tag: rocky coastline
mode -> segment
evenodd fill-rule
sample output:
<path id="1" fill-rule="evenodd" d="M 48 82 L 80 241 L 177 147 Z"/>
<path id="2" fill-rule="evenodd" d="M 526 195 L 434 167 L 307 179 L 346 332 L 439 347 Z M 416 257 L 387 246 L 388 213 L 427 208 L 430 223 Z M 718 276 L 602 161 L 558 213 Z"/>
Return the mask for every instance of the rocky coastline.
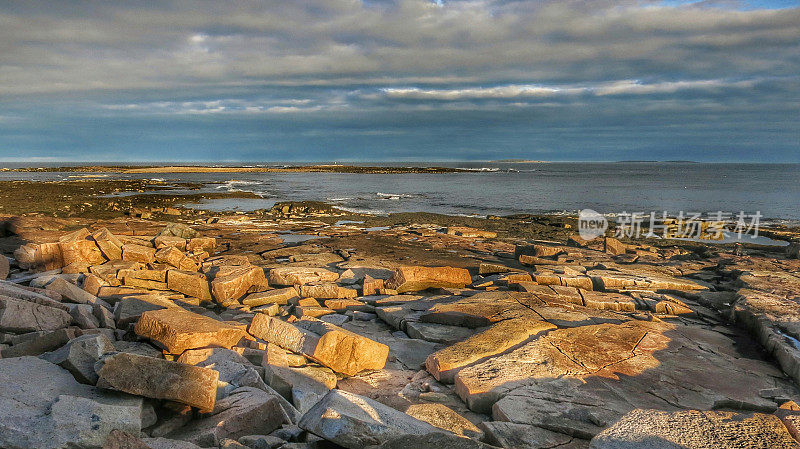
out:
<path id="1" fill-rule="evenodd" d="M 788 247 L 736 246 L 676 241 L 620 241 L 608 235 L 586 242 L 577 236 L 574 218 L 537 216 L 474 218 L 430 214 L 354 215 L 321 203 L 281 203 L 260 212 L 220 214 L 183 206 L 203 198 L 250 197 L 246 192 L 185 193 L 199 186 L 146 180 L 85 179 L 55 182 L 0 181 L 0 357 L 0 447 L 9 448 L 387 448 L 710 448 L 715 447 L 800 448 L 800 229 L 773 228 L 769 235 L 791 242 Z"/>

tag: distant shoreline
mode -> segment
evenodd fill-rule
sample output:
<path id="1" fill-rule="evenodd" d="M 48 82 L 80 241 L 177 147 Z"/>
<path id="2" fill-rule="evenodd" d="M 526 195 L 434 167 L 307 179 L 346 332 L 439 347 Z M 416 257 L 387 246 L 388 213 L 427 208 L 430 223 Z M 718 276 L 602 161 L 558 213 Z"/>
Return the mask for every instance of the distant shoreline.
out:
<path id="1" fill-rule="evenodd" d="M 236 166 L 191 166 L 187 165 L 175 166 L 102 166 L 98 165 L 86 166 L 32 167 L 6 169 L 2 171 L 25 172 L 78 172 L 101 173 L 143 174 L 151 173 L 156 174 L 183 173 L 288 173 L 305 172 L 338 173 L 385 174 L 424 173 L 460 173 L 473 172 L 467 169 L 444 167 L 399 167 L 342 165 L 330 164 L 328 165 L 320 165 L 273 167 Z"/>

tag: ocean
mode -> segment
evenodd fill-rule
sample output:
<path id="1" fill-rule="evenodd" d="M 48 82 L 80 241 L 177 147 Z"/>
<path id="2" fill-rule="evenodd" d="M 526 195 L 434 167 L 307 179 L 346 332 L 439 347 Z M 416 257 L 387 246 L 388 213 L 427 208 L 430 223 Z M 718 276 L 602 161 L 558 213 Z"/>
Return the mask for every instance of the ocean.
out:
<path id="1" fill-rule="evenodd" d="M 259 173 L 147 174 L 108 174 L 108 178 L 142 178 L 203 183 L 205 191 L 248 191 L 259 195 L 262 199 L 210 200 L 200 206 L 213 210 L 251 210 L 269 208 L 279 200 L 311 200 L 328 202 L 349 211 L 376 214 L 400 212 L 432 212 L 457 215 L 572 214 L 587 208 L 608 215 L 636 212 L 699 213 L 706 214 L 719 211 L 736 215 L 742 211 L 748 214 L 760 213 L 764 220 L 797 222 L 800 218 L 800 164 L 753 164 L 662 162 L 626 162 L 606 163 L 590 162 L 544 163 L 433 162 L 423 163 L 362 164 L 368 165 L 417 166 L 441 166 L 470 169 L 468 173 L 421 174 Z M 74 179 L 85 174 L 72 172 L 0 172 L 0 179 L 22 179 L 43 180 Z"/>

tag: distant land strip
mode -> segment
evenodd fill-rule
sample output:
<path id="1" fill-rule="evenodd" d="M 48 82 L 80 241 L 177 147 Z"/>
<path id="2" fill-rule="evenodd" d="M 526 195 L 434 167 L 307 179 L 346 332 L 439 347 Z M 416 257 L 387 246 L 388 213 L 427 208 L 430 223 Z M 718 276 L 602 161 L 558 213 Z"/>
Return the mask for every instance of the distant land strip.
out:
<path id="1" fill-rule="evenodd" d="M 370 166 L 336 165 L 330 165 L 287 166 L 279 167 L 244 166 L 123 166 L 74 166 L 52 167 L 34 167 L 3 169 L 3 171 L 30 172 L 87 172 L 141 174 L 150 173 L 247 173 L 316 172 L 339 173 L 388 174 L 417 173 L 447 173 L 472 172 L 468 169 L 441 167 L 390 167 Z"/>

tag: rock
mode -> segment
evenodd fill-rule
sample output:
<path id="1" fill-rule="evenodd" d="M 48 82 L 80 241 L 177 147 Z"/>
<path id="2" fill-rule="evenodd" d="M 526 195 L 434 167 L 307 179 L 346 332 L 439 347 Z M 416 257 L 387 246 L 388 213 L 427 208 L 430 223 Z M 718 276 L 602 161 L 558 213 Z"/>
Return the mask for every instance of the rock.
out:
<path id="1" fill-rule="evenodd" d="M 255 293 L 248 295 L 242 299 L 242 304 L 252 307 L 269 304 L 274 304 L 283 305 L 288 304 L 289 300 L 298 296 L 298 293 L 294 286 L 285 288 Z"/>
<path id="2" fill-rule="evenodd" d="M 351 288 L 342 287 L 334 283 L 317 283 L 313 284 L 308 284 L 300 285 L 300 296 L 322 299 L 335 299 L 354 298 L 358 296 L 358 291 Z"/>
<path id="3" fill-rule="evenodd" d="M 327 322 L 336 326 L 341 326 L 345 323 L 350 320 L 350 317 L 340 314 L 333 313 L 335 314 L 329 314 L 319 317 L 321 321 Z"/>
<path id="4" fill-rule="evenodd" d="M 10 270 L 10 266 L 9 261 L 4 255 L 0 254 L 0 280 L 4 280 L 7 279 Z"/>
<path id="5" fill-rule="evenodd" d="M 473 330 L 467 328 L 456 326 L 451 326 L 440 324 L 416 322 L 410 322 L 406 324 L 405 330 L 410 338 L 421 339 L 432 342 L 451 345 L 464 340 L 475 334 Z"/>
<path id="6" fill-rule="evenodd" d="M 476 238 L 496 238 L 497 234 L 496 232 L 477 229 L 469 227 L 463 226 L 449 226 L 447 229 L 447 234 L 465 237 Z"/>
<path id="7" fill-rule="evenodd" d="M 58 269 L 64 266 L 64 262 L 59 244 L 57 243 L 32 244 L 26 244 L 21 246 L 14 251 L 13 255 L 19 266 L 24 269 L 34 269 L 49 270 Z"/>
<path id="8" fill-rule="evenodd" d="M 112 341 L 102 334 L 91 334 L 78 337 L 70 341 L 65 345 L 57 350 L 40 356 L 43 359 L 58 365 L 67 370 L 74 376 L 77 381 L 85 384 L 96 385 L 98 378 L 94 368 L 95 364 L 105 354 L 116 351 Z"/>
<path id="9" fill-rule="evenodd" d="M 138 320 L 144 312 L 152 310 L 180 307 L 170 300 L 158 295 L 150 295 L 144 294 L 142 295 L 134 295 L 125 297 L 116 303 L 114 310 L 114 317 L 117 325 L 123 328 L 129 324 Z"/>
<path id="10" fill-rule="evenodd" d="M 593 270 L 588 273 L 591 278 L 596 290 L 605 290 L 679 290 L 685 291 L 698 290 L 705 290 L 708 288 L 697 281 L 686 279 L 680 279 L 662 275 L 658 275 L 628 271 Z"/>
<path id="11" fill-rule="evenodd" d="M 259 389 L 250 387 L 243 387 L 233 391 L 231 395 L 219 401 L 211 414 L 200 419 L 191 421 L 184 427 L 168 436 L 190 442 L 203 447 L 218 446 L 221 440 L 228 438 L 235 439 L 246 435 L 259 434 L 267 434 L 279 428 L 288 420 L 277 398 Z"/>
<path id="12" fill-rule="evenodd" d="M 168 236 L 179 237 L 183 239 L 193 239 L 199 237 L 199 233 L 187 225 L 182 223 L 170 223 L 165 226 L 165 228 L 158 233 L 156 237 L 163 236 Z"/>
<path id="13" fill-rule="evenodd" d="M 50 449 L 73 447 L 99 448 L 112 430 L 119 429 L 138 434 L 141 428 L 142 399 L 102 392 L 93 387 L 78 383 L 69 372 L 53 364 L 35 357 L 0 358 L 0 447 Z"/>
<path id="14" fill-rule="evenodd" d="M 103 227 L 94 232 L 91 236 L 102 253 L 108 260 L 122 260 L 122 242 L 113 234 L 107 228 Z"/>
<path id="15" fill-rule="evenodd" d="M 156 438 L 143 438 L 142 441 L 151 449 L 202 449 L 198 445 L 185 441 L 169 439 L 161 437 Z"/>
<path id="16" fill-rule="evenodd" d="M 625 254 L 627 249 L 627 245 L 614 238 L 608 237 L 604 237 L 604 251 L 609 254 L 616 255 Z"/>
<path id="17" fill-rule="evenodd" d="M 329 391 L 337 385 L 336 375 L 328 368 L 314 366 L 292 367 L 269 365 L 266 378 L 270 386 L 285 396 L 290 397 L 294 406 L 302 415 L 318 402 Z"/>
<path id="18" fill-rule="evenodd" d="M 67 327 L 71 323 L 72 319 L 69 313 L 63 310 L 26 301 L 18 300 L 7 297 L 0 296 L 0 331 L 17 333 L 37 331 L 51 331 Z"/>
<path id="19" fill-rule="evenodd" d="M 212 301 L 210 285 L 208 279 L 204 274 L 196 272 L 180 270 L 169 270 L 167 276 L 168 289 L 182 293 L 188 296 L 194 297 L 204 301 Z"/>
<path id="20" fill-rule="evenodd" d="M 172 354 L 182 354 L 185 350 L 212 346 L 221 347 L 229 349 L 240 342 L 246 335 L 245 331 L 235 326 L 176 307 L 147 311 L 142 314 L 135 327 L 135 332 L 139 335 L 155 341 L 164 347 Z"/>
<path id="21" fill-rule="evenodd" d="M 78 304 L 71 308 L 70 312 L 69 312 L 72 318 L 72 323 L 82 329 L 97 329 L 99 326 L 99 321 L 93 314 L 92 306 L 83 304 Z"/>
<path id="22" fill-rule="evenodd" d="M 111 309 L 110 305 L 91 294 L 62 278 L 56 278 L 46 286 L 47 290 L 56 292 L 76 303 L 81 304 L 97 304 L 105 306 Z"/>
<path id="23" fill-rule="evenodd" d="M 315 283 L 334 282 L 339 279 L 339 274 L 332 271 L 320 268 L 292 267 L 278 267 L 270 269 L 268 279 L 270 285 L 279 285 L 286 286 L 301 285 Z"/>
<path id="24" fill-rule="evenodd" d="M 177 248 L 172 246 L 164 246 L 157 250 L 154 255 L 156 262 L 167 264 L 181 270 L 190 271 L 197 271 L 199 267 L 197 263 Z"/>
<path id="25" fill-rule="evenodd" d="M 556 328 L 556 326 L 545 322 L 523 318 L 502 321 L 482 332 L 428 356 L 425 362 L 426 370 L 442 383 L 453 383 L 457 373 L 466 367 L 506 351 L 536 335 Z"/>
<path id="26" fill-rule="evenodd" d="M 171 247 L 175 248 L 180 251 L 185 251 L 187 243 L 186 239 L 180 237 L 163 235 L 155 236 L 154 245 L 157 250 L 167 247 Z"/>
<path id="27" fill-rule="evenodd" d="M 106 357 L 97 364 L 96 371 L 99 376 L 98 387 L 120 391 L 150 398 L 171 400 L 192 406 L 207 411 L 214 409 L 216 395 L 218 375 L 217 371 L 165 360 L 125 353 L 117 353 Z"/>
<path id="28" fill-rule="evenodd" d="M 213 252 L 216 246 L 216 239 L 212 237 L 197 237 L 188 239 L 186 249 L 190 252 L 206 251 L 210 253 Z"/>
<path id="29" fill-rule="evenodd" d="M 110 432 L 101 449 L 152 449 L 146 443 L 136 436 L 130 433 L 119 430 L 114 430 Z"/>
<path id="30" fill-rule="evenodd" d="M 250 334 L 294 352 L 300 353 L 338 372 L 348 375 L 353 375 L 365 369 L 381 369 L 385 365 L 389 350 L 387 346 L 333 325 L 317 320 L 301 319 L 293 325 L 263 314 L 258 314 L 253 319 L 248 330 Z"/>
<path id="31" fill-rule="evenodd" d="M 151 263 L 155 262 L 155 255 L 156 251 L 155 248 L 134 244 L 124 244 L 122 247 L 123 254 L 122 255 L 122 260 L 127 261 L 145 263 Z"/>
<path id="32" fill-rule="evenodd" d="M 391 439 L 407 435 L 423 435 L 438 431 L 435 427 L 371 399 L 339 390 L 332 390 L 304 415 L 300 422 L 299 427 L 348 449 L 361 449 L 368 446 L 381 444 Z"/>
<path id="33" fill-rule="evenodd" d="M 362 288 L 362 295 L 365 296 L 373 295 L 377 294 L 377 292 L 385 287 L 385 279 L 376 279 L 366 274 L 363 279 Z"/>
<path id="34" fill-rule="evenodd" d="M 775 449 L 800 447 L 776 416 L 757 413 L 739 413 L 723 411 L 701 411 L 691 410 L 671 412 L 637 409 L 627 414 L 619 421 L 592 439 L 590 449 L 676 448 L 699 449 L 726 447 L 735 448 L 768 448 Z"/>
<path id="35" fill-rule="evenodd" d="M 80 335 L 80 330 L 72 327 L 44 333 L 43 335 L 13 345 L 0 351 L 1 358 L 7 358 L 27 356 L 37 356 L 64 346 L 70 340 Z"/>
<path id="36" fill-rule="evenodd" d="M 632 297 L 625 295 L 614 293 L 608 293 L 589 291 L 582 292 L 583 304 L 585 307 L 601 310 L 608 310 L 626 312 L 632 312 L 636 310 L 636 303 Z"/>
<path id="37" fill-rule="evenodd" d="M 211 283 L 212 294 L 216 301 L 224 305 L 232 301 L 236 301 L 243 297 L 252 286 L 267 284 L 263 269 L 256 266 L 245 266 L 236 268 L 219 272 Z"/>
<path id="38" fill-rule="evenodd" d="M 238 439 L 238 442 L 253 449 L 276 449 L 285 444 L 288 439 L 283 439 L 279 437 L 270 435 L 247 435 Z"/>
<path id="39" fill-rule="evenodd" d="M 59 241 L 58 245 L 61 253 L 64 266 L 72 264 L 86 264 L 91 265 L 104 263 L 106 259 L 100 249 L 93 240 L 82 239 L 63 241 Z"/>
<path id="40" fill-rule="evenodd" d="M 444 267 L 435 267 L 405 266 L 396 269 L 393 275 L 385 283 L 386 288 L 394 290 L 401 293 L 424 290 L 428 288 L 462 288 L 473 282 L 468 271 L 462 268 Z"/>
<path id="41" fill-rule="evenodd" d="M 479 424 L 479 427 L 484 430 L 485 436 L 484 441 L 494 446 L 505 448 L 552 448 L 559 447 L 568 448 L 568 443 L 575 441 L 574 437 L 561 433 L 550 431 L 539 427 L 500 421 L 486 421 Z M 588 447 L 588 440 L 584 444 Z"/>
<path id="42" fill-rule="evenodd" d="M 483 432 L 471 422 L 448 407 L 442 404 L 433 403 L 427 404 L 411 404 L 405 411 L 406 414 L 420 420 L 428 423 L 438 428 L 446 430 L 460 436 L 481 440 L 483 436 Z"/>

